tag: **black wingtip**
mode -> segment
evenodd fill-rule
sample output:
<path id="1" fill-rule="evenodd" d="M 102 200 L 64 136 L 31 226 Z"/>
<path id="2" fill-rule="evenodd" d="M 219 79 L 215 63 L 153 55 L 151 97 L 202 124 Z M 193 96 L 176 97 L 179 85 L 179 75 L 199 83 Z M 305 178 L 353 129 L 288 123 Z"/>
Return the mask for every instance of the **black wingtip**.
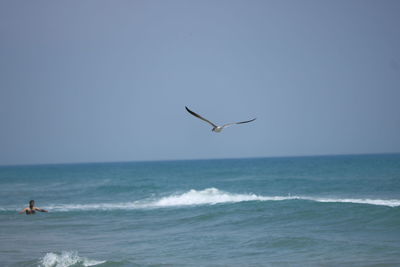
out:
<path id="1" fill-rule="evenodd" d="M 242 124 L 252 122 L 256 120 L 256 118 L 246 121 L 244 121 L 236 123 L 237 124 Z"/>

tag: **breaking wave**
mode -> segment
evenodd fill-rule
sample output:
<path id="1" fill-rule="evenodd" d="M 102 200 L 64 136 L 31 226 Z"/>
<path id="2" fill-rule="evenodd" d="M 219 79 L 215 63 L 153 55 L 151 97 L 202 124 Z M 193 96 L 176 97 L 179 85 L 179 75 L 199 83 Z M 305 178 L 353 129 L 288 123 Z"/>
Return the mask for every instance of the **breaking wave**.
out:
<path id="1" fill-rule="evenodd" d="M 64 251 L 60 253 L 51 253 L 53 252 L 48 253 L 40 260 L 39 265 L 41 267 L 58 267 L 79 266 L 93 266 L 105 263 L 107 261 L 101 261 L 93 260 L 82 257 L 79 256 L 77 252 Z"/>
<path id="2" fill-rule="evenodd" d="M 254 194 L 236 194 L 222 191 L 215 188 L 209 188 L 202 190 L 191 190 L 181 194 L 174 194 L 169 196 L 154 200 L 141 201 L 118 203 L 77 204 L 53 205 L 47 208 L 53 211 L 63 211 L 86 210 L 127 210 L 134 209 L 157 208 L 204 205 L 212 205 L 226 203 L 234 203 L 250 201 L 274 201 L 297 200 L 305 200 L 318 202 L 367 204 L 394 207 L 400 206 L 400 200 L 396 199 L 389 200 L 375 199 L 337 198 L 325 198 L 296 196 L 261 196 Z"/>
<path id="3" fill-rule="evenodd" d="M 113 203 L 100 203 L 78 204 L 55 204 L 43 207 L 53 212 L 83 211 L 108 210 L 124 210 L 147 209 L 174 207 L 223 204 L 224 203 L 236 203 L 250 201 L 276 201 L 299 200 L 327 203 L 348 203 L 396 207 L 400 206 L 400 199 L 380 199 L 358 198 L 326 198 L 303 196 L 262 196 L 254 194 L 238 194 L 226 192 L 213 188 L 208 188 L 203 190 L 195 190 L 193 189 L 181 194 L 175 194 L 157 199 L 149 199 L 140 201 Z M 9 208 L 1 207 L 0 211 L 15 211 L 15 208 Z"/>

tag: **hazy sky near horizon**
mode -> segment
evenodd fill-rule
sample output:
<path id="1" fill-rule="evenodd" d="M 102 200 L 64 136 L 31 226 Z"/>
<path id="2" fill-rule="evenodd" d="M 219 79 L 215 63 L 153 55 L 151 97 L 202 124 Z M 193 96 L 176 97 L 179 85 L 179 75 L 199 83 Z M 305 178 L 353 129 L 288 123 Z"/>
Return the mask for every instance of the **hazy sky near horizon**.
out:
<path id="1" fill-rule="evenodd" d="M 316 0 L 294 1 L 238 1 L 234 0 L 206 1 L 112 1 L 0 1 L 0 165 L 49 163 L 185 159 L 362 153 L 400 152 L 400 2 L 393 0 L 322 1 Z M 208 124 L 189 115 L 185 110 L 186 106 L 219 124 L 258 117 L 255 122 L 231 127 L 218 134 L 212 132 Z"/>

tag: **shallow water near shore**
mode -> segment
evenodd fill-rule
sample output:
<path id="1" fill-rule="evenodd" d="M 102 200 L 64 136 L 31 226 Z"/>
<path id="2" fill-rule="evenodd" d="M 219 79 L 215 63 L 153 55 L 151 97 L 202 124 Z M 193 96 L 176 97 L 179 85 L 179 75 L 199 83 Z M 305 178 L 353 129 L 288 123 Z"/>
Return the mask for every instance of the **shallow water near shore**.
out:
<path id="1" fill-rule="evenodd" d="M 360 156 L 337 156 L 204 160 L 79 164 L 0 167 L 0 262 L 2 266 L 302 266 L 400 266 L 400 155 L 364 155 Z M 37 206 L 50 211 L 32 216 L 18 215 L 31 199 L 35 199 Z"/>

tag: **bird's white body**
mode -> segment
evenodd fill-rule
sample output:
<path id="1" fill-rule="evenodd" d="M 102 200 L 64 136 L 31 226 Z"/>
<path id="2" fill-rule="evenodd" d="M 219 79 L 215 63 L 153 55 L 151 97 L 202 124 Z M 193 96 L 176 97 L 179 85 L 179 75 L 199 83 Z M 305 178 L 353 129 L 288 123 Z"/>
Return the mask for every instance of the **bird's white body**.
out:
<path id="1" fill-rule="evenodd" d="M 222 131 L 223 127 L 224 126 L 216 126 L 218 127 L 214 127 L 212 130 L 213 132 L 217 132 L 218 133 Z"/>

